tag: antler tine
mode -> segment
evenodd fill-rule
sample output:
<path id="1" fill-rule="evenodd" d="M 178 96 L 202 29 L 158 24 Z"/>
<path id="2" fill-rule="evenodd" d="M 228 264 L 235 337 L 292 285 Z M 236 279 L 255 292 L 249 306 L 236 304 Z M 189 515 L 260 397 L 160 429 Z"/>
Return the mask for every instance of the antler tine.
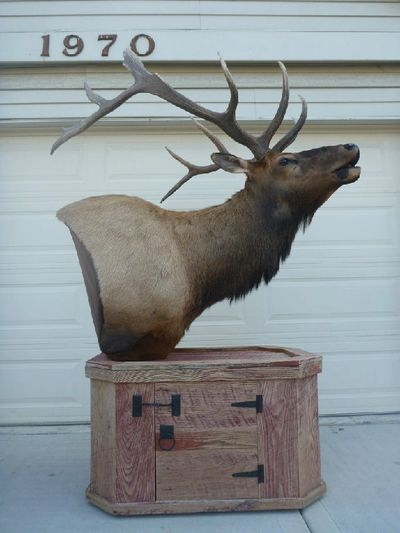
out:
<path id="1" fill-rule="evenodd" d="M 88 98 L 92 103 L 96 103 L 99 107 L 106 105 L 107 100 L 94 92 L 86 81 L 85 80 L 84 85 L 85 91 Z"/>
<path id="2" fill-rule="evenodd" d="M 218 149 L 220 152 L 224 153 L 228 153 L 228 151 L 224 145 L 211 131 L 198 121 L 196 119 L 192 118 L 193 121 L 196 125 L 213 143 Z"/>
<path id="3" fill-rule="evenodd" d="M 302 102 L 302 110 L 299 118 L 294 125 L 285 136 L 276 143 L 271 150 L 281 152 L 286 148 L 292 143 L 293 143 L 304 124 L 306 120 L 307 116 L 307 104 L 304 98 L 298 95 Z"/>
<path id="4" fill-rule="evenodd" d="M 227 115 L 234 118 L 239 100 L 237 87 L 227 66 L 224 60 L 218 52 L 220 60 L 221 67 L 223 71 L 224 75 L 229 87 L 231 95 L 229 104 L 225 112 Z"/>
<path id="5" fill-rule="evenodd" d="M 212 164 L 204 166 L 198 166 L 191 163 L 181 157 L 175 153 L 167 147 L 165 147 L 172 157 L 178 161 L 188 169 L 188 173 L 172 187 L 163 197 L 160 202 L 161 203 L 164 201 L 174 193 L 185 183 L 195 176 L 195 175 L 211 173 L 219 169 L 219 168 L 216 164 Z"/>
<path id="6" fill-rule="evenodd" d="M 278 107 L 277 111 L 274 117 L 265 131 L 258 137 L 258 141 L 265 146 L 266 151 L 273 136 L 276 132 L 281 124 L 283 120 L 288 106 L 289 97 L 288 75 L 284 64 L 278 60 L 278 64 L 281 70 L 282 74 L 282 93 L 280 103 Z"/>
<path id="7" fill-rule="evenodd" d="M 178 161 L 188 169 L 188 173 L 171 188 L 161 200 L 161 203 L 175 192 L 185 183 L 193 177 L 197 175 L 209 173 L 219 170 L 220 166 L 213 164 L 202 166 L 198 166 L 191 163 L 172 151 L 167 147 L 165 147 L 172 157 Z M 229 153 L 223 143 L 206 127 L 195 119 L 192 118 L 193 121 L 200 130 L 210 139 L 220 152 L 225 153 Z"/>
<path id="8" fill-rule="evenodd" d="M 229 70 L 223 58 L 219 55 L 221 67 L 230 90 L 230 100 L 225 112 L 221 114 L 221 120 L 224 125 L 216 124 L 220 126 L 223 131 L 240 144 L 247 146 L 256 158 L 260 158 L 264 156 L 266 151 L 257 138 L 249 134 L 240 127 L 236 119 L 236 112 L 239 100 L 237 87 Z"/>

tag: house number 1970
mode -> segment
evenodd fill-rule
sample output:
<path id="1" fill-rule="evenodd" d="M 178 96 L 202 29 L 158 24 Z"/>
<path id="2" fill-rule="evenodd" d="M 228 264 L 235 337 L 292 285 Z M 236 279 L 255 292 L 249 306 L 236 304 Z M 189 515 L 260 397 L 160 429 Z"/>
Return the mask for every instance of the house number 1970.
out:
<path id="1" fill-rule="evenodd" d="M 155 50 L 155 42 L 153 38 L 146 34 L 137 34 L 130 40 L 130 47 L 135 54 L 139 56 L 148 56 Z M 78 56 L 84 48 L 84 41 L 79 35 L 73 34 L 68 34 L 63 40 L 64 47 L 62 53 L 66 56 L 71 57 Z M 99 49 L 99 52 L 102 57 L 108 57 L 110 49 L 116 41 L 118 36 L 117 34 L 99 34 L 97 38 L 98 41 L 106 43 L 103 47 Z M 42 41 L 42 50 L 41 57 L 50 57 L 50 34 L 41 35 Z"/>

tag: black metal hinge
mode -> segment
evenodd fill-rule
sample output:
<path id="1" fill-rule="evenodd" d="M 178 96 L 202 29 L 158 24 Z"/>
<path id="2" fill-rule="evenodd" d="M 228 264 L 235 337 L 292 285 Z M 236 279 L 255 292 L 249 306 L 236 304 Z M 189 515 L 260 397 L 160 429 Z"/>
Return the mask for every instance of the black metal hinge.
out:
<path id="1" fill-rule="evenodd" d="M 232 407 L 249 408 L 254 408 L 256 409 L 256 413 L 261 413 L 263 410 L 263 396 L 261 395 L 256 395 L 256 400 L 254 401 L 232 402 L 231 405 Z"/>
<path id="2" fill-rule="evenodd" d="M 260 483 L 264 483 L 264 466 L 265 465 L 262 464 L 258 465 L 257 470 L 245 472 L 240 472 L 234 473 L 233 472 L 232 477 L 247 477 L 253 477 L 257 478 L 259 484 Z"/>
<path id="3" fill-rule="evenodd" d="M 171 397 L 171 402 L 166 404 L 157 402 L 149 403 L 143 403 L 142 395 L 133 395 L 132 400 L 132 417 L 142 417 L 142 406 L 159 407 L 171 407 L 171 416 L 181 416 L 181 394 L 172 394 Z"/>

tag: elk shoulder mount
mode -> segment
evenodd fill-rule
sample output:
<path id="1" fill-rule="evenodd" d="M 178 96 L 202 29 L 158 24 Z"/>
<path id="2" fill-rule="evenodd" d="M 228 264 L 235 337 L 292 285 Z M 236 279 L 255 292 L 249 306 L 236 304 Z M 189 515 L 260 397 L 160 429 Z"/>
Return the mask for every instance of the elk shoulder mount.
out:
<path id="1" fill-rule="evenodd" d="M 271 141 L 283 121 L 289 100 L 288 77 L 284 65 L 279 62 L 283 81 L 282 96 L 276 113 L 269 125 L 257 136 L 247 133 L 237 121 L 238 90 L 224 61 L 219 60 L 230 91 L 230 100 L 225 111 L 217 112 L 195 103 L 163 81 L 160 76 L 147 70 L 139 59 L 129 49 L 124 54 L 124 65 L 134 77 L 134 83 L 115 98 L 108 100 L 95 93 L 85 84 L 87 97 L 99 107 L 92 115 L 65 130 L 53 146 L 52 153 L 67 140 L 82 132 L 136 94 L 147 93 L 157 96 L 197 117 L 213 124 L 236 142 L 248 148 L 253 157 L 247 160 L 238 157 L 229 152 L 219 138 L 201 122 L 194 122 L 217 148 L 209 164 L 201 166 L 192 164 L 168 149 L 169 153 L 187 168 L 186 174 L 161 200 L 166 199 L 194 176 L 223 169 L 228 172 L 245 174 L 244 188 L 223 204 L 199 210 L 181 212 L 164 209 L 138 197 L 121 195 L 107 195 L 87 198 L 63 207 L 56 215 L 70 230 L 76 247 L 87 291 L 96 332 L 101 350 L 114 360 L 141 360 L 164 359 L 177 344 L 195 318 L 211 305 L 224 299 L 235 300 L 244 296 L 262 282 L 268 283 L 277 272 L 281 263 L 289 255 L 292 243 L 299 228 L 307 226 L 318 208 L 341 186 L 356 181 L 360 175 L 358 147 L 353 143 L 318 148 L 295 153 L 284 151 L 295 139 L 306 120 L 307 106 L 303 98 L 300 117 L 291 129 L 270 148 Z"/>

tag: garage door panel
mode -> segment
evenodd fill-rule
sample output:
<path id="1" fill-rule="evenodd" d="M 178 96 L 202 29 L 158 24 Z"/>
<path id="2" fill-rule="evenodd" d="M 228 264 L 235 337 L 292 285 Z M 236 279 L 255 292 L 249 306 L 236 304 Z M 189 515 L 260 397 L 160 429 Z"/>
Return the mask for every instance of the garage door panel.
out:
<path id="1" fill-rule="evenodd" d="M 0 288 L 0 298 L 2 302 L 0 309 L 0 348 L 3 341 L 11 347 L 22 339 L 31 341 L 31 345 L 26 347 L 28 353 L 36 343 L 47 339 L 49 343 L 52 339 L 69 340 L 95 336 L 85 290 L 81 282 L 68 284 L 29 284 L 25 281 L 24 283 L 12 284 Z M 0 358 L 5 357 L 8 361 L 12 356 L 12 350 L 5 350 L 4 345 L 0 352 Z M 68 359 L 68 351 L 65 355 Z"/>
<path id="2" fill-rule="evenodd" d="M 176 166 L 169 155 L 160 143 L 159 136 L 151 136 L 144 134 L 142 137 L 136 136 L 132 139 L 127 136 L 118 136 L 110 141 L 109 139 L 100 139 L 104 144 L 104 172 L 106 180 L 113 181 L 117 179 L 126 180 L 132 180 L 132 173 L 138 177 L 151 175 L 162 176 L 169 173 L 173 173 Z M 171 136 L 168 143 L 178 144 L 181 151 L 187 146 L 193 152 L 193 144 L 187 141 L 181 142 L 180 136 Z M 206 143 L 202 142 L 200 148 L 201 151 Z M 157 157 L 153 158 L 155 153 L 157 153 Z M 127 165 L 127 161 L 132 163 Z M 199 153 L 197 150 L 197 158 Z"/>
<path id="3" fill-rule="evenodd" d="M 390 335 L 399 340 L 400 338 L 400 319 L 397 314 L 390 314 L 388 317 L 386 313 L 370 316 L 367 312 L 364 317 L 357 313 L 347 315 L 331 316 L 327 314 L 320 316 L 315 312 L 314 316 L 312 315 L 308 318 L 303 316 L 290 318 L 282 318 L 267 320 L 265 322 L 265 330 L 266 338 L 274 338 L 274 342 L 280 343 L 279 338 L 284 339 L 292 338 L 290 342 L 293 346 L 293 339 L 303 343 L 309 339 L 317 336 L 324 337 L 327 345 L 336 337 L 341 337 L 342 340 L 353 340 L 361 336 L 366 335 L 368 331 L 373 331 L 378 348 L 381 341 L 381 337 L 385 335 Z M 270 299 L 268 303 L 273 307 L 274 301 Z M 345 302 L 351 301 L 347 297 Z M 324 352 L 330 347 L 326 346 Z"/>
<path id="4" fill-rule="evenodd" d="M 44 249 L 48 250 L 52 247 L 66 246 L 70 247 L 70 240 L 69 235 L 64 226 L 57 221 L 54 212 L 50 213 L 31 213 L 7 214 L 0 215 L 1 235 L 0 251 L 18 249 L 18 251 L 32 249 L 37 252 Z"/>
<path id="5" fill-rule="evenodd" d="M 365 135 L 361 137 L 359 144 L 361 152 L 360 164 L 363 170 L 362 175 L 363 184 L 358 183 L 358 188 L 365 192 L 376 192 L 380 193 L 393 192 L 399 192 L 397 178 L 396 180 L 397 173 L 395 172 L 397 164 L 393 155 L 400 150 L 400 140 L 395 136 L 391 137 L 378 134 L 376 135 Z"/>
<path id="6" fill-rule="evenodd" d="M 199 347 L 212 330 L 214 335 L 230 337 L 232 339 L 236 339 L 238 335 L 244 335 L 253 333 L 257 333 L 264 330 L 264 322 L 262 314 L 255 314 L 253 310 L 262 308 L 264 298 L 263 293 L 259 291 L 255 291 L 244 298 L 231 304 L 225 301 L 217 303 L 208 309 L 192 323 L 189 331 L 186 335 L 190 341 L 195 338 L 200 338 Z M 240 344 L 240 341 L 236 340 L 236 344 Z"/>
<path id="7" fill-rule="evenodd" d="M 379 198 L 375 205 L 331 206 L 323 210 L 315 217 L 314 224 L 311 224 L 304 235 L 299 235 L 295 247 L 319 245 L 317 246 L 325 248 L 341 246 L 346 250 L 349 244 L 355 249 L 368 246 L 370 252 L 377 252 L 376 248 L 387 247 L 392 247 L 394 252 L 400 257 L 399 240 L 399 231 L 396 218 L 397 214 L 398 201 L 395 206 L 393 200 Z"/>
<path id="8" fill-rule="evenodd" d="M 14 137 L 2 139 L 0 150 L 0 154 L 2 165 L 2 184 L 35 183 L 46 181 L 59 183 L 60 181 L 71 180 L 81 181 L 83 179 L 79 175 L 79 170 L 81 166 L 83 148 L 81 143 L 76 143 L 66 147 L 60 154 L 58 158 L 50 157 L 50 150 L 51 146 L 49 137 L 41 138 L 34 135 L 26 137 Z M 46 144 L 47 144 L 49 157 L 45 157 Z"/>
<path id="9" fill-rule="evenodd" d="M 339 347 L 346 353 L 357 348 L 360 340 L 365 336 L 369 338 L 369 343 L 378 353 L 382 345 L 382 337 L 389 336 L 397 353 L 400 341 L 400 319 L 382 320 L 373 319 L 357 320 L 344 320 L 340 321 L 297 321 L 290 321 L 268 324 L 257 340 L 264 344 L 285 345 L 292 347 L 299 347 L 308 351 L 314 351 L 326 354 L 332 346 Z M 368 330 L 373 331 L 373 336 L 368 335 Z"/>
<path id="10" fill-rule="evenodd" d="M 4 303 L 0 316 L 0 376 L 9 376 L 6 389 L 0 382 L 0 416 L 5 421 L 74 421 L 88 418 L 88 386 L 83 371 L 84 361 L 99 351 L 77 257 L 68 231 L 55 217 L 56 210 L 67 203 L 90 195 L 110 193 L 136 194 L 155 202 L 184 174 L 184 168 L 162 151 L 164 144 L 197 164 L 207 164 L 212 147 L 208 140 L 194 133 L 153 133 L 147 129 L 147 134 L 98 132 L 73 139 L 50 158 L 49 149 L 56 136 L 37 132 L 6 138 L 0 153 L 1 190 L 0 203 L 0 266 L 2 270 L 0 297 Z M 218 303 L 196 320 L 181 343 L 185 346 L 227 346 L 257 344 L 272 344 L 303 348 L 324 355 L 324 372 L 320 380 L 320 409 L 322 413 L 368 412 L 400 409 L 400 392 L 393 382 L 400 363 L 400 303 L 399 285 L 400 263 L 400 184 L 397 171 L 398 137 L 393 130 L 366 131 L 365 127 L 343 128 L 337 133 L 332 129 L 306 130 L 292 149 L 299 150 L 327 144 L 356 141 L 361 147 L 363 175 L 357 183 L 340 189 L 317 213 L 311 226 L 296 238 L 291 255 L 272 282 L 231 305 L 227 302 Z M 166 208 L 188 209 L 214 205 L 223 201 L 243 185 L 244 177 L 220 172 L 193 179 L 165 204 Z M 375 380 L 380 364 L 386 367 Z"/>
<path id="11" fill-rule="evenodd" d="M 330 319 L 376 317 L 374 318 L 400 317 L 400 282 L 398 278 L 388 279 L 364 279 L 348 279 L 340 280 L 336 279 L 310 280 L 299 279 L 291 281 L 283 280 L 272 282 L 269 287 L 268 295 L 269 299 L 268 314 L 265 319 L 269 322 L 277 322 L 281 320 L 294 320 L 298 317 L 302 322 L 316 319 L 320 321 L 326 318 Z M 323 305 L 320 304 L 323 298 Z"/>
<path id="12" fill-rule="evenodd" d="M 87 353 L 98 354 L 99 350 L 96 337 L 93 328 L 93 334 L 78 338 L 72 338 L 66 334 L 63 338 L 58 335 L 53 337 L 43 336 L 38 336 L 32 339 L 30 337 L 16 336 L 11 340 L 1 339 L 0 346 L 0 365 L 11 364 L 17 363 L 21 364 L 25 362 L 31 364 L 38 362 L 67 363 L 80 361 L 83 365 Z M 87 387 L 77 387 L 76 384 L 69 384 L 75 387 L 82 392 Z M 84 376 L 82 375 L 79 383 L 85 384 Z"/>
<path id="13" fill-rule="evenodd" d="M 8 195 L 8 200 L 25 201 L 31 201 L 35 211 L 41 206 L 42 194 L 52 198 L 74 192 L 77 198 L 82 197 L 82 194 L 90 194 L 94 183 L 99 187 L 100 192 L 104 173 L 102 155 L 93 158 L 93 152 L 99 150 L 92 138 L 73 139 L 68 145 L 57 151 L 57 155 L 50 156 L 51 147 L 57 135 L 51 136 L 37 135 L 33 134 L 28 136 L 16 136 L 2 139 L 0 154 L 2 181 L 1 179 L 2 195 Z"/>
<path id="14" fill-rule="evenodd" d="M 19 362 L 3 364 L 1 366 L 3 372 L 7 372 L 10 378 L 8 381 L 9 386 L 5 383 L 0 392 L 0 398 L 3 402 L 11 404 L 28 404 L 32 402 L 44 402 L 53 400 L 56 403 L 79 403 L 79 394 L 75 395 L 74 390 L 70 385 L 72 377 L 74 379 L 81 366 L 81 361 L 75 361 L 61 362 L 57 361 L 41 362 L 35 361 L 33 362 Z M 41 384 L 40 375 L 45 376 L 47 385 L 45 390 Z M 64 375 L 64 379 L 60 379 L 61 370 Z"/>
<path id="15" fill-rule="evenodd" d="M 246 319 L 244 313 L 244 308 L 243 303 L 233 306 L 226 306 L 224 302 L 219 302 L 209 309 L 198 318 L 193 326 L 206 328 L 212 325 L 222 325 L 220 326 L 230 325 L 234 327 L 245 327 L 245 323 Z"/>
<path id="16" fill-rule="evenodd" d="M 20 276 L 33 276 L 36 282 L 43 283 L 59 283 L 68 282 L 81 284 L 82 276 L 75 250 L 70 244 L 64 247 L 54 247 L 39 249 L 28 249 L 25 247 L 0 248 L 0 262 L 2 270 L 2 279 L 4 283 L 11 284 L 21 282 Z M 26 284 L 26 277 L 23 278 L 22 284 Z"/>
<path id="17" fill-rule="evenodd" d="M 385 257 L 385 250 L 381 250 L 381 254 L 374 257 L 368 256 L 368 248 L 355 250 L 349 245 L 347 249 L 344 247 L 334 247 L 326 249 L 315 247 L 313 255 L 304 250 L 294 249 L 291 255 L 281 267 L 279 273 L 279 278 L 275 278 L 272 282 L 280 280 L 301 279 L 319 280 L 320 279 L 331 279 L 376 277 L 379 270 L 379 277 L 385 278 L 390 277 L 397 277 L 399 272 L 399 261 L 396 255 Z"/>
<path id="18" fill-rule="evenodd" d="M 0 310 L 0 323 L 1 327 L 7 326 L 10 327 L 46 327 L 59 326 L 71 328 L 79 327 L 79 321 L 76 316 L 76 311 L 77 307 L 76 302 L 80 295 L 81 291 L 81 285 L 53 286 L 49 285 L 43 286 L 29 286 L 25 284 L 24 286 L 10 286 L 7 288 L 0 288 L 0 297 L 3 304 Z"/>
<path id="19" fill-rule="evenodd" d="M 349 351 L 345 354 L 338 352 L 330 352 L 324 355 L 324 373 L 319 376 L 319 383 L 320 405 L 331 404 L 338 413 L 389 411 L 393 410 L 393 404 L 397 404 L 400 393 L 400 388 L 398 378 L 400 374 L 400 357 L 397 351 L 387 351 L 379 348 L 377 351 L 365 350 L 358 352 Z M 325 414 L 322 406 L 321 414 Z"/>
<path id="20" fill-rule="evenodd" d="M 61 153 L 59 158 L 50 155 L 51 142 L 49 137 L 37 137 L 33 135 L 29 137 L 17 137 L 2 139 L 0 154 L 2 181 L 2 193 L 20 199 L 26 195 L 52 192 L 58 194 L 69 190 L 73 187 L 80 190 L 88 187 L 87 183 L 88 170 L 85 166 L 85 148 L 82 143 L 69 146 Z"/>
<path id="21" fill-rule="evenodd" d="M 21 423 L 41 422 L 45 420 L 49 422 L 61 422 L 73 419 L 78 421 L 87 419 L 89 415 L 89 394 L 87 389 L 71 385 L 80 382 L 80 376 L 84 371 L 82 358 L 73 360 L 67 361 L 23 361 L 0 363 L 0 372 L 8 376 L 0 389 L 0 420 L 8 419 L 17 420 Z"/>
<path id="22" fill-rule="evenodd" d="M 319 382 L 325 393 L 338 393 L 337 383 L 339 383 L 345 394 L 350 393 L 355 390 L 367 392 L 368 387 L 378 390 L 384 390 L 387 386 L 391 392 L 395 389 L 399 390 L 400 388 L 398 377 L 400 374 L 400 358 L 395 352 L 384 350 L 375 351 L 373 350 L 361 351 L 363 352 L 350 351 L 345 354 L 333 351 L 326 354 L 326 364 L 329 371 L 326 375 L 319 376 Z M 372 371 L 366 371 L 366 365 L 370 365 Z M 336 382 L 329 378 L 329 376 L 336 378 Z"/>

